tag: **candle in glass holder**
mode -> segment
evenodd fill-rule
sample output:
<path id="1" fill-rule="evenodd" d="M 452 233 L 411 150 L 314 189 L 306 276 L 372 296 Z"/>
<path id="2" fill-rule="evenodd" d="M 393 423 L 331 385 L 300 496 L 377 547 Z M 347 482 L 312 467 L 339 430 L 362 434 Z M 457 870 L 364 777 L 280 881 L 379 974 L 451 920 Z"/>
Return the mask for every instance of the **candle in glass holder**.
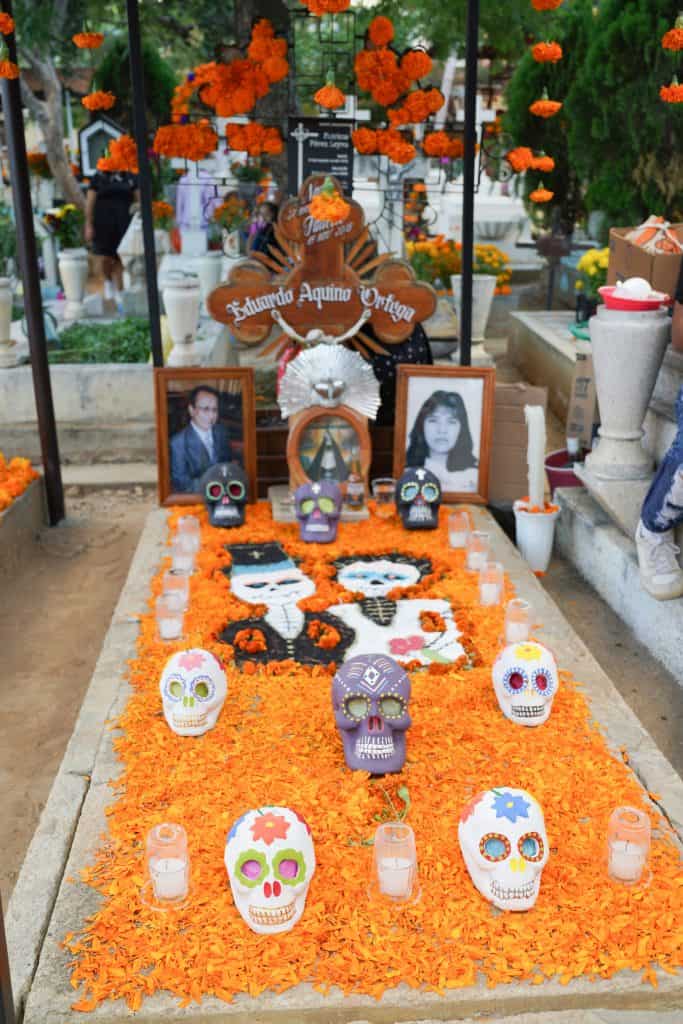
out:
<path id="1" fill-rule="evenodd" d="M 157 629 L 161 640 L 172 640 L 180 638 L 183 631 L 184 613 L 175 596 L 161 595 L 156 602 L 156 615 Z"/>
<path id="2" fill-rule="evenodd" d="M 456 510 L 449 515 L 448 520 L 448 526 L 449 542 L 451 547 L 457 549 L 466 547 L 468 538 L 471 528 L 471 522 L 469 514 L 466 510 Z"/>
<path id="3" fill-rule="evenodd" d="M 489 546 L 489 534 L 482 531 L 473 531 L 468 535 L 466 547 L 466 569 L 473 571 L 480 571 L 488 560 Z"/>
<path id="4" fill-rule="evenodd" d="M 175 602 L 180 610 L 186 612 L 189 604 L 189 579 L 187 575 L 178 572 L 174 570 L 168 570 L 163 574 L 162 581 L 162 595 Z"/>
<path id="5" fill-rule="evenodd" d="M 486 561 L 480 570 L 479 587 L 479 598 L 481 606 L 490 606 L 499 604 L 502 600 L 504 583 L 504 573 L 503 566 L 499 563 Z"/>
<path id="6" fill-rule="evenodd" d="M 412 895 L 417 873 L 417 860 L 413 830 L 403 822 L 388 822 L 377 827 L 374 842 L 374 863 L 378 887 L 381 893 L 396 900 L 408 900 Z"/>
<path id="7" fill-rule="evenodd" d="M 178 573 L 192 574 L 194 567 L 194 562 L 196 549 L 195 542 L 192 535 L 187 533 L 177 533 L 171 544 L 172 569 Z"/>
<path id="8" fill-rule="evenodd" d="M 190 539 L 195 553 L 200 550 L 201 544 L 200 524 L 198 518 L 192 515 L 186 515 L 179 518 L 177 526 L 178 534 L 182 534 Z"/>
<path id="9" fill-rule="evenodd" d="M 504 631 L 506 644 L 523 642 L 529 639 L 531 632 L 531 605 L 522 599 L 514 598 L 508 602 L 506 606 Z"/>
<path id="10" fill-rule="evenodd" d="M 371 485 L 372 494 L 375 502 L 375 514 L 380 518 L 387 519 L 392 517 L 395 512 L 395 502 L 396 480 L 392 478 L 377 478 L 372 480 Z"/>
<path id="11" fill-rule="evenodd" d="M 646 864 L 650 848 L 651 830 L 649 818 L 644 812 L 632 807 L 617 807 L 610 817 L 607 836 L 608 852 L 608 869 L 610 877 L 617 881 L 627 884 L 633 884 L 639 881 Z"/>
<path id="12" fill-rule="evenodd" d="M 182 826 L 165 822 L 152 828 L 147 837 L 147 862 L 155 898 L 160 901 L 184 900 L 188 893 L 189 881 L 189 857 L 187 847 L 187 836 Z"/>

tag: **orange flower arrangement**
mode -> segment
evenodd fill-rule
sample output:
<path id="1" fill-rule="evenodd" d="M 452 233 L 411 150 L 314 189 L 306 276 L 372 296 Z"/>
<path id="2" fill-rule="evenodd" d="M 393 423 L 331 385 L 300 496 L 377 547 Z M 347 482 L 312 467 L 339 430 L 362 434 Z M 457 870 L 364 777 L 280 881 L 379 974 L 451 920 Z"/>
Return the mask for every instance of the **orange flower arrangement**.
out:
<path id="1" fill-rule="evenodd" d="M 309 214 L 315 220 L 333 223 L 341 222 L 347 218 L 350 212 L 350 206 L 338 191 L 332 179 L 328 176 L 319 190 L 313 197 L 309 205 Z"/>
<path id="2" fill-rule="evenodd" d="M 105 110 L 111 109 L 116 104 L 116 97 L 112 92 L 104 91 L 97 91 L 83 97 L 81 101 L 82 105 L 90 111 Z"/>
<path id="3" fill-rule="evenodd" d="M 235 636 L 235 646 L 248 653 L 265 652 L 267 648 L 265 637 L 262 631 L 258 629 L 244 629 L 237 632 Z"/>
<path id="4" fill-rule="evenodd" d="M 539 157 L 533 157 L 531 164 L 531 169 L 538 170 L 544 173 L 551 173 L 555 168 L 555 162 L 553 158 L 542 153 Z"/>
<path id="5" fill-rule="evenodd" d="M 354 147 L 359 154 L 369 155 L 377 153 L 377 131 L 368 128 L 362 127 L 352 132 L 352 140 Z"/>
<path id="6" fill-rule="evenodd" d="M 531 51 L 534 61 L 541 63 L 557 63 L 562 59 L 563 55 L 562 47 L 556 42 L 540 42 L 533 46 Z"/>
<path id="7" fill-rule="evenodd" d="M 393 162 L 402 165 L 410 162 L 416 155 L 416 147 L 407 141 L 399 131 L 394 128 L 391 128 L 376 132 L 377 143 L 377 152 L 388 157 Z"/>
<path id="8" fill-rule="evenodd" d="M 554 10 L 560 7 L 563 1 L 564 0 L 531 0 L 531 5 L 535 10 L 540 11 Z"/>
<path id="9" fill-rule="evenodd" d="M 408 51 L 401 57 L 400 64 L 401 69 L 410 81 L 416 81 L 427 76 L 431 72 L 433 64 L 432 60 L 428 53 L 421 49 L 413 49 Z"/>
<path id="10" fill-rule="evenodd" d="M 160 229 L 167 230 L 172 226 L 175 215 L 174 207 L 169 203 L 162 200 L 158 200 L 152 202 L 152 212 L 154 225 Z"/>
<path id="11" fill-rule="evenodd" d="M 673 104 L 682 103 L 683 101 L 683 85 L 680 85 L 676 76 L 674 76 L 670 85 L 668 86 L 662 86 L 660 89 L 660 98 L 665 102 Z"/>
<path id="12" fill-rule="evenodd" d="M 393 24 L 389 18 L 380 15 L 374 18 L 369 25 L 367 32 L 369 41 L 376 47 L 386 47 L 394 39 L 394 28 Z"/>
<path id="13" fill-rule="evenodd" d="M 344 106 L 346 102 L 345 94 L 335 85 L 333 80 L 328 79 L 327 84 L 317 90 L 313 98 L 318 105 L 327 109 L 334 110 Z"/>
<path id="14" fill-rule="evenodd" d="M 530 104 L 528 109 L 532 114 L 546 119 L 555 116 L 563 106 L 562 102 L 550 100 L 546 96 Z"/>
<path id="15" fill-rule="evenodd" d="M 27 152 L 27 160 L 30 173 L 43 178 L 51 178 L 52 174 L 48 162 L 46 152 L 37 150 Z"/>
<path id="16" fill-rule="evenodd" d="M 116 139 L 112 140 L 109 146 L 109 155 L 98 159 L 97 166 L 98 171 L 121 172 L 129 172 L 135 174 L 139 172 L 137 153 L 137 149 L 134 139 L 129 135 L 123 135 Z"/>
<path id="17" fill-rule="evenodd" d="M 104 34 L 97 32 L 83 32 L 73 35 L 72 40 L 78 49 L 98 49 L 102 44 L 104 40 Z"/>
<path id="18" fill-rule="evenodd" d="M 529 198 L 532 202 L 539 203 L 545 203 L 551 201 L 554 196 L 554 192 L 544 188 L 542 184 L 536 189 L 532 190 L 529 194 Z"/>
<path id="19" fill-rule="evenodd" d="M 226 124 L 226 138 L 231 149 L 236 151 L 247 152 L 250 157 L 257 157 L 265 154 L 272 155 L 278 155 L 283 151 L 284 145 L 280 131 L 277 127 L 267 126 L 252 122 L 246 124 L 230 123 Z"/>
<path id="20" fill-rule="evenodd" d="M 406 74 L 400 69 L 397 56 L 394 51 L 384 48 L 379 48 L 374 50 L 363 49 L 358 52 L 355 59 L 354 68 L 358 84 L 360 88 L 371 93 L 376 102 L 384 106 L 388 106 L 397 101 L 410 87 L 410 81 Z"/>
<path id="21" fill-rule="evenodd" d="M 18 497 L 26 490 L 31 482 L 40 476 L 31 465 L 30 460 L 20 457 L 13 457 L 8 464 L 2 452 L 0 452 L 0 512 L 4 511 Z"/>
<path id="22" fill-rule="evenodd" d="M 8 35 L 15 31 L 15 23 L 13 17 L 5 12 L 0 12 L 0 33 L 3 35 Z"/>
<path id="23" fill-rule="evenodd" d="M 18 78 L 20 73 L 18 65 L 10 60 L 4 59 L 0 61 L 0 78 L 10 79 L 14 79 Z"/>
<path id="24" fill-rule="evenodd" d="M 459 137 L 451 137 L 444 131 L 434 131 L 426 134 L 422 144 L 425 155 L 433 157 L 456 159 L 462 158 L 464 151 L 464 145 L 463 140 Z"/>
<path id="25" fill-rule="evenodd" d="M 406 96 L 400 108 L 388 112 L 390 123 L 396 127 L 403 124 L 419 123 L 425 120 L 432 114 L 439 110 L 445 101 L 443 94 L 436 87 L 428 90 L 414 90 Z"/>
<path id="26" fill-rule="evenodd" d="M 317 16 L 322 16 L 326 14 L 342 13 L 350 8 L 350 0 L 300 0 L 308 9 L 311 14 Z"/>
<path id="27" fill-rule="evenodd" d="M 674 27 L 665 33 L 662 39 L 661 44 L 663 48 L 675 52 L 683 50 L 683 12 L 676 19 Z"/>
<path id="28" fill-rule="evenodd" d="M 218 143 L 218 136 L 207 120 L 195 124 L 176 124 L 160 127 L 156 132 L 153 144 L 153 152 L 169 157 L 178 157 L 196 161 L 204 159 L 216 150 Z"/>
<path id="29" fill-rule="evenodd" d="M 532 150 L 527 147 L 517 147 L 506 153 L 506 158 L 516 173 L 521 173 L 532 167 L 534 158 Z"/>
<path id="30" fill-rule="evenodd" d="M 322 649 L 334 649 L 341 641 L 341 636 L 338 630 L 333 626 L 320 620 L 312 620 L 307 629 L 307 635 L 314 641 L 314 645 Z"/>
<path id="31" fill-rule="evenodd" d="M 378 781 L 345 769 L 341 744 L 330 714 L 330 668 L 281 661 L 239 670 L 231 661 L 233 650 L 214 639 L 228 623 L 262 614 L 236 600 L 222 570 L 229 565 L 224 531 L 210 526 L 203 506 L 192 510 L 202 521 L 202 542 L 186 620 L 188 639 L 175 646 L 158 640 L 152 605 L 142 617 L 136 655 L 129 664 L 130 695 L 114 742 L 121 767 L 106 818 L 108 839 L 79 878 L 98 896 L 93 913 L 67 938 L 75 1011 L 88 1012 L 108 1000 L 124 999 L 131 1013 L 140 1009 L 146 997 L 170 991 L 183 1007 L 209 996 L 228 1002 L 242 994 L 280 993 L 302 983 L 378 999 L 401 982 L 433 992 L 523 981 L 541 986 L 550 978 L 566 984 L 610 977 L 620 970 L 635 970 L 650 984 L 683 965 L 683 940 L 680 929 L 680 863 L 671 827 L 645 794 L 623 755 L 610 752 L 580 685 L 564 671 L 550 719 L 539 729 L 523 730 L 500 715 L 490 679 L 503 628 L 504 604 L 485 609 L 478 604 L 478 574 L 464 570 L 464 552 L 448 549 L 446 507 L 437 532 L 406 531 L 395 521 L 372 520 L 372 534 L 342 522 L 337 540 L 320 555 L 299 539 L 297 524 L 274 524 L 267 503 L 248 507 L 246 524 L 230 531 L 230 543 L 279 541 L 316 584 L 316 596 L 328 608 L 344 594 L 330 563 L 342 555 L 396 551 L 431 560 L 434 573 L 417 587 L 423 596 L 450 601 L 467 656 L 463 664 L 439 665 L 439 675 L 412 668 L 411 728 L 405 769 Z M 471 884 L 449 824 L 471 813 L 479 793 L 504 781 L 531 791 L 543 807 L 552 849 L 535 908 L 527 914 L 497 914 Z M 227 832 L 246 808 L 264 808 L 259 828 L 265 839 L 281 828 L 273 803 L 293 805 L 312 827 L 318 865 L 301 922 L 291 932 L 263 937 L 247 928 L 235 907 L 222 862 Z M 192 743 L 170 732 L 161 714 L 158 681 L 168 656 L 183 645 L 207 648 L 225 664 L 229 696 L 213 729 Z M 373 852 L 365 847 L 390 801 L 400 807 L 402 786 L 408 786 L 412 803 L 407 817 L 419 840 L 421 899 L 405 911 L 366 898 L 367 872 Z M 186 827 L 197 893 L 175 921 L 140 904 L 145 859 L 140 840 L 155 823 L 178 820 Z M 609 815 L 616 804 L 645 809 L 653 825 L 649 886 L 625 887 L 606 881 L 604 838 Z M 153 596 L 161 592 L 165 559 L 152 583 Z M 170 511 L 171 531 L 187 508 Z M 429 727 L 438 698 L 440 729 Z M 515 594 L 507 579 L 504 600 Z"/>

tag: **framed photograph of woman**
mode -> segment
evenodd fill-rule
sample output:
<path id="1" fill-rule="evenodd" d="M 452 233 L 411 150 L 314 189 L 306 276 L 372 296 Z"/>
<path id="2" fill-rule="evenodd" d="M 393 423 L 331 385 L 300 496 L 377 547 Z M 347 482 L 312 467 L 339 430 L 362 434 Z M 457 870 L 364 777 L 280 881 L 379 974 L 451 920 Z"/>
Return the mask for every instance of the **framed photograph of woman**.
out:
<path id="1" fill-rule="evenodd" d="M 252 368 L 215 368 L 211 367 L 175 368 L 166 367 L 155 369 L 155 392 L 157 435 L 158 484 L 160 505 L 195 504 L 203 500 L 199 482 L 207 469 L 214 464 L 234 461 L 243 467 L 249 478 L 249 501 L 257 499 L 254 374 Z"/>
<path id="2" fill-rule="evenodd" d="M 488 368 L 401 365 L 398 368 L 393 470 L 397 479 L 406 467 L 424 467 L 432 471 L 440 480 L 445 501 L 463 501 L 484 504 L 488 501 L 488 479 L 494 403 L 495 370 Z"/>

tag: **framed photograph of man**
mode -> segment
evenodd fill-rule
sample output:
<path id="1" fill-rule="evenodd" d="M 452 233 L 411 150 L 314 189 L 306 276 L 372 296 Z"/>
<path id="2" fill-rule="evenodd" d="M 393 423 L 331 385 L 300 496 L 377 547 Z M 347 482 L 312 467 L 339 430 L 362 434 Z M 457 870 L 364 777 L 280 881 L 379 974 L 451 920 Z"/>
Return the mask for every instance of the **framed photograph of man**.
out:
<path id="1" fill-rule="evenodd" d="M 157 430 L 158 484 L 160 505 L 197 503 L 205 497 L 200 491 L 199 481 L 209 467 L 217 463 L 235 461 L 243 467 L 249 478 L 249 501 L 257 499 L 256 468 L 256 439 L 254 377 L 252 368 L 166 368 L 155 369 L 155 397 Z"/>
<path id="2" fill-rule="evenodd" d="M 393 471 L 397 479 L 406 467 L 424 467 L 432 471 L 440 480 L 445 501 L 463 501 L 484 504 L 488 501 L 488 481 L 495 387 L 495 370 L 488 368 L 402 365 L 398 366 Z"/>

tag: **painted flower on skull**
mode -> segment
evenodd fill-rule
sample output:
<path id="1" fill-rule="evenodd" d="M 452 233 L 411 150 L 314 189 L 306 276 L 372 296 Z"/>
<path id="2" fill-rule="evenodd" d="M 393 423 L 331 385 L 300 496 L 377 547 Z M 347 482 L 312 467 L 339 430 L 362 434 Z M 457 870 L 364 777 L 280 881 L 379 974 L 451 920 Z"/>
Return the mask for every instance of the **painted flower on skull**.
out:
<path id="1" fill-rule="evenodd" d="M 514 824 L 518 818 L 529 818 L 528 810 L 530 806 L 530 802 L 519 796 L 507 791 L 502 791 L 492 790 L 495 794 L 493 809 L 496 814 L 496 818 L 507 818 L 510 822 Z"/>
<path id="2" fill-rule="evenodd" d="M 267 846 L 277 839 L 286 839 L 289 828 L 289 823 L 284 817 L 268 812 L 257 818 L 251 827 L 253 837 L 255 841 L 262 840 Z"/>
<path id="3" fill-rule="evenodd" d="M 521 643 L 515 649 L 515 657 L 524 661 L 532 661 L 540 659 L 542 655 L 542 653 L 538 645 L 531 643 Z"/>

